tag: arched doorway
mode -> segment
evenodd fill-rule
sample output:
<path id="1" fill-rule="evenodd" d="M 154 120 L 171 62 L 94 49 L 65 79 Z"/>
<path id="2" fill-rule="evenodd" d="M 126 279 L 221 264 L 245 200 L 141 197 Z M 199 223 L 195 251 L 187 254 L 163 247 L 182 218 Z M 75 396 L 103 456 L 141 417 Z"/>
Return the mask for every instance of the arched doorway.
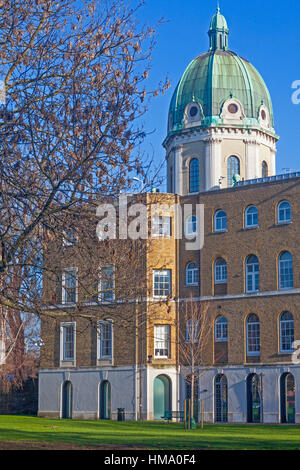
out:
<path id="1" fill-rule="evenodd" d="M 100 419 L 106 420 L 110 420 L 111 418 L 111 386 L 109 381 L 105 380 L 101 382 L 100 389 Z"/>
<path id="2" fill-rule="evenodd" d="M 215 377 L 215 422 L 223 422 L 223 423 L 228 421 L 228 392 L 227 379 L 225 375 L 220 374 Z"/>
<path id="3" fill-rule="evenodd" d="M 154 387 L 153 392 L 153 400 L 154 398 L 153 407 L 153 414 L 155 420 L 160 420 L 164 416 L 167 411 L 171 411 L 171 402 L 172 404 L 171 395 L 171 382 L 169 378 L 165 375 L 160 375 L 155 378 L 153 386 Z"/>
<path id="4" fill-rule="evenodd" d="M 62 390 L 62 418 L 65 419 L 71 419 L 72 417 L 72 394 L 73 396 L 72 384 L 70 381 L 66 381 L 63 383 Z"/>
<path id="5" fill-rule="evenodd" d="M 295 423 L 295 383 L 294 376 L 290 373 L 283 373 L 280 378 L 280 391 L 281 413 L 281 423 Z"/>
<path id="6" fill-rule="evenodd" d="M 250 423 L 257 423 L 261 422 L 261 405 L 262 407 L 261 380 L 257 374 L 250 374 L 247 378 L 247 421 Z"/>

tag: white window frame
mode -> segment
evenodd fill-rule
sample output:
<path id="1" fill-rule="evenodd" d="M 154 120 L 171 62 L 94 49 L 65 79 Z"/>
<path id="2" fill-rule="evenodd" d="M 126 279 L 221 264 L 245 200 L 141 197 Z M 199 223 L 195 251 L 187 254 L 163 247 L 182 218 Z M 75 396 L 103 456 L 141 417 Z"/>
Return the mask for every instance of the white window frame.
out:
<path id="1" fill-rule="evenodd" d="M 218 317 L 215 321 L 215 342 L 228 342 L 228 322 L 226 318 L 227 317 L 222 316 L 222 317 Z M 219 321 L 223 318 L 227 321 Z"/>
<path id="2" fill-rule="evenodd" d="M 198 220 L 196 216 L 195 215 L 191 215 L 185 219 L 185 236 L 189 238 L 196 237 L 198 233 Z M 194 229 L 195 227 L 195 231 Z"/>
<path id="3" fill-rule="evenodd" d="M 283 341 L 282 342 L 283 336 L 282 337 L 283 333 L 282 326 L 284 324 L 292 323 L 293 325 L 293 341 L 291 341 L 292 346 L 294 341 L 294 337 L 295 327 L 294 318 L 289 320 L 282 320 L 281 317 L 282 317 L 284 313 L 288 313 L 289 312 L 284 312 L 280 315 L 279 322 L 279 341 L 280 353 L 293 353 L 294 351 L 294 349 L 293 348 L 289 349 L 283 349 L 282 345 Z"/>
<path id="4" fill-rule="evenodd" d="M 260 322 L 259 320 L 255 322 L 249 322 L 247 317 L 246 324 L 246 336 L 247 352 L 247 356 L 260 356 Z M 257 336 L 254 337 L 259 339 L 258 344 L 259 349 L 255 351 L 249 351 L 249 325 L 257 327 L 258 325 L 259 336 L 255 335 Z"/>
<path id="5" fill-rule="evenodd" d="M 152 218 L 152 237 L 157 238 L 170 238 L 171 236 L 172 217 L 168 216 L 156 215 Z"/>
<path id="6" fill-rule="evenodd" d="M 172 291 L 172 280 L 171 271 L 170 269 L 166 269 L 164 270 L 153 270 L 153 297 L 156 298 L 164 298 L 164 299 L 170 296 Z M 168 280 L 169 286 L 169 292 L 167 295 L 163 295 L 155 294 L 155 277 L 157 274 L 162 275 L 161 273 L 167 273 Z"/>
<path id="7" fill-rule="evenodd" d="M 108 265 L 108 264 L 101 267 L 99 267 L 99 272 L 98 293 L 98 301 L 101 303 L 110 303 L 114 301 L 115 299 L 115 266 L 113 265 Z M 113 287 L 104 291 L 103 286 L 104 279 L 101 275 L 101 270 L 105 270 L 106 269 L 111 269 L 112 271 L 112 281 Z M 112 297 L 109 299 L 105 299 L 105 296 L 106 292 L 109 292 L 112 291 Z"/>
<path id="8" fill-rule="evenodd" d="M 257 207 L 254 205 L 250 205 L 252 206 L 248 206 L 245 211 L 245 228 L 257 228 L 258 226 L 258 215 L 259 215 Z M 248 214 L 249 210 L 253 208 L 256 209 L 257 221 L 257 223 L 253 223 L 254 214 Z M 248 215 L 252 216 L 251 217 L 252 223 L 248 223 Z"/>
<path id="9" fill-rule="evenodd" d="M 281 252 L 278 258 L 278 286 L 279 290 L 283 291 L 284 290 L 290 290 L 294 288 L 294 259 L 292 254 L 288 251 L 283 251 L 285 252 Z M 282 273 L 282 269 L 287 269 L 282 267 L 288 265 L 290 269 L 291 268 L 292 281 L 290 285 L 282 287 L 282 281 L 283 277 Z M 282 260 L 280 257 L 286 253 L 289 253 L 292 259 L 288 260 Z"/>
<path id="10" fill-rule="evenodd" d="M 170 351 L 171 329 L 171 325 L 167 324 L 161 324 L 157 325 L 154 325 L 154 358 L 157 359 L 169 359 L 170 357 Z M 167 350 L 167 355 L 164 355 L 156 354 L 157 349 L 158 350 L 163 351 Z M 160 328 L 162 332 L 162 330 L 165 330 L 165 333 L 160 336 L 160 332 L 156 332 Z M 160 344 L 160 342 L 162 346 L 167 346 L 165 347 L 158 347 Z"/>
<path id="11" fill-rule="evenodd" d="M 225 258 L 217 258 L 219 259 L 215 260 L 214 267 L 214 280 L 215 284 L 227 284 L 227 278 L 228 274 L 227 269 L 227 264 L 226 260 L 223 259 Z M 222 259 L 222 260 L 226 263 L 220 266 L 217 266 L 217 261 Z M 217 272 L 218 268 L 222 275 L 222 278 L 218 279 L 217 278 Z M 226 271 L 226 279 L 224 276 L 224 271 Z"/>
<path id="12" fill-rule="evenodd" d="M 199 267 L 198 263 L 194 262 L 189 262 L 186 266 L 186 285 L 189 286 L 198 286 L 199 282 Z M 193 264 L 197 267 L 190 268 L 188 267 Z M 191 282 L 189 282 L 189 273 L 191 273 Z"/>
<path id="13" fill-rule="evenodd" d="M 221 209 L 217 211 L 214 216 L 214 232 L 226 232 L 227 230 L 227 213 L 222 209 Z M 226 215 L 225 217 L 221 217 L 218 219 L 222 220 L 222 228 L 217 228 L 217 224 L 218 214 L 220 213 L 222 212 Z M 223 222 L 224 218 L 226 221 L 226 228 L 223 228 Z"/>
<path id="14" fill-rule="evenodd" d="M 195 319 L 188 319 L 186 323 L 186 342 L 189 343 L 194 344 L 198 344 L 200 339 L 200 334 L 199 321 Z M 191 332 L 192 334 L 193 338 L 193 341 L 191 341 L 190 334 Z"/>
<path id="15" fill-rule="evenodd" d="M 63 245 L 64 247 L 68 247 L 73 246 L 78 243 L 78 236 L 76 233 L 75 229 L 71 228 L 68 230 L 64 230 L 63 233 Z M 75 232 L 75 235 L 73 235 L 73 232 Z"/>
<path id="16" fill-rule="evenodd" d="M 280 202 L 277 207 L 277 223 L 278 225 L 283 224 L 287 224 L 292 222 L 292 209 L 291 204 L 288 200 L 284 200 Z M 280 206 L 284 203 L 288 203 L 289 205 L 289 209 L 282 209 L 284 210 L 285 216 L 284 220 L 280 220 L 280 210 L 281 212 Z M 286 212 L 289 210 L 290 212 L 290 217 L 288 220 L 286 217 Z"/>
<path id="17" fill-rule="evenodd" d="M 257 263 L 248 263 L 247 261 L 250 255 L 249 255 L 246 260 L 245 272 L 246 276 L 246 293 L 252 293 L 259 292 L 260 286 L 260 266 L 259 259 Z M 249 272 L 248 270 L 250 266 L 258 266 L 258 271 L 259 272 L 255 271 Z M 248 278 L 250 278 L 252 279 L 252 283 L 253 289 L 249 289 L 248 286 Z M 258 288 L 257 290 L 256 288 L 256 278 L 258 272 Z"/>
<path id="18" fill-rule="evenodd" d="M 60 324 L 60 358 L 61 362 L 65 362 L 63 363 L 70 362 L 75 363 L 76 359 L 76 322 L 64 322 Z M 65 334 L 66 328 L 72 326 L 73 330 L 73 356 L 72 358 L 68 357 L 66 357 L 65 352 Z"/>
<path id="19" fill-rule="evenodd" d="M 109 320 L 101 320 L 98 322 L 97 337 L 97 359 L 100 360 L 113 360 L 114 344 L 114 323 L 112 319 L 107 319 Z M 102 326 L 109 324 L 110 324 L 111 338 L 111 353 L 110 355 L 106 355 L 102 353 L 102 347 L 101 330 Z"/>
<path id="20" fill-rule="evenodd" d="M 78 268 L 76 267 L 72 267 L 68 268 L 64 268 L 63 270 L 62 277 L 62 304 L 67 305 L 75 305 L 78 300 Z M 70 273 L 68 272 L 75 272 L 75 302 L 66 302 L 66 273 Z"/>

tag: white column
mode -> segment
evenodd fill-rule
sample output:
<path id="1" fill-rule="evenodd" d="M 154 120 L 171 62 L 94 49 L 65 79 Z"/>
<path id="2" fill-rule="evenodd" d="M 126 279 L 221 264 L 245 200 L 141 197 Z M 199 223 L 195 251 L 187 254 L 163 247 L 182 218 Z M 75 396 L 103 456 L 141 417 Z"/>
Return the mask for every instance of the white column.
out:
<path id="1" fill-rule="evenodd" d="M 275 149 L 271 149 L 270 154 L 270 161 L 269 176 L 275 176 L 276 174 L 276 147 Z"/>
<path id="2" fill-rule="evenodd" d="M 216 188 L 220 187 L 219 179 L 220 180 L 222 169 L 222 156 L 221 147 L 222 139 L 218 138 L 209 138 L 205 140 L 205 190 L 207 191 Z"/>
<path id="3" fill-rule="evenodd" d="M 245 156 L 246 154 L 245 163 L 245 180 L 254 179 L 261 177 L 261 172 L 259 172 L 259 146 L 258 142 L 254 139 L 246 139 L 244 140 L 245 146 Z"/>
<path id="4" fill-rule="evenodd" d="M 181 146 L 177 146 L 174 148 L 173 161 L 173 170 L 174 176 L 173 174 L 174 182 L 174 191 L 172 191 L 176 194 L 182 195 L 182 150 Z"/>
<path id="5" fill-rule="evenodd" d="M 222 175 L 222 146 L 221 148 L 222 139 L 218 138 L 213 138 L 211 144 L 211 182 L 212 188 L 219 188 L 220 186 L 220 178 Z"/>

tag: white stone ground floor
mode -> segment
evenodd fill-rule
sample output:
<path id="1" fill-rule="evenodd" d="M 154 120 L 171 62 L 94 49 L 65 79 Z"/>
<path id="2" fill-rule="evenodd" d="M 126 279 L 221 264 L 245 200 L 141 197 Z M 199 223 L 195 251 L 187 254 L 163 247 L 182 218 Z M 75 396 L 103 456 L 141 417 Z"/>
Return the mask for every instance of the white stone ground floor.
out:
<path id="1" fill-rule="evenodd" d="M 184 399 L 189 397 L 189 387 L 184 380 L 188 372 L 176 368 L 134 367 L 126 367 L 41 369 L 39 373 L 39 416 L 61 418 L 86 419 L 117 419 L 119 410 L 124 410 L 126 420 L 147 419 L 161 419 L 166 411 L 184 411 Z M 246 366 L 242 365 L 210 368 L 200 372 L 196 390 L 197 401 L 195 405 L 199 420 L 203 402 L 204 421 L 238 423 L 254 422 L 269 423 L 292 422 L 300 424 L 300 366 L 291 365 L 257 366 Z"/>

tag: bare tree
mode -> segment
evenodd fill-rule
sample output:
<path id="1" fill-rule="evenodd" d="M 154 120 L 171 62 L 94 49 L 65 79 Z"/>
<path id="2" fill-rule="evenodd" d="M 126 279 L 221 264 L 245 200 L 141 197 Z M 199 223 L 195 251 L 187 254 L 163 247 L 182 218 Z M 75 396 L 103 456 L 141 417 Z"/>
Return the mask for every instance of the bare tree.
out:
<path id="1" fill-rule="evenodd" d="M 181 303 L 180 312 L 179 337 L 179 346 L 180 364 L 183 369 L 187 371 L 186 381 L 190 384 L 191 390 L 191 418 L 194 418 L 195 383 L 198 382 L 200 376 L 205 370 L 205 362 L 204 353 L 211 338 L 211 335 L 213 322 L 209 313 L 209 303 L 197 301 L 191 298 Z"/>
<path id="2" fill-rule="evenodd" d="M 83 207 L 90 207 L 85 214 L 85 224 L 94 227 L 95 208 L 104 194 L 114 194 L 131 186 L 133 175 L 146 180 L 151 171 L 138 150 L 145 136 L 140 119 L 147 110 L 151 98 L 168 88 L 168 81 L 161 83 L 155 89 L 146 90 L 146 82 L 150 69 L 151 53 L 155 43 L 155 28 L 141 27 L 137 21 L 137 12 L 143 2 L 131 6 L 122 0 L 0 0 L 0 75 L 3 85 L 1 96 L 0 127 L 0 303 L 18 331 L 19 318 L 17 313 L 43 315 L 42 280 L 45 274 L 45 245 L 64 236 L 71 220 L 82 214 Z M 81 246 L 81 256 L 89 249 Z"/>
<path id="3" fill-rule="evenodd" d="M 147 94 L 144 83 L 148 76 L 154 32 L 153 28 L 138 28 L 135 10 L 121 0 L 76 1 L 72 0 L 6 0 L 0 2 L 0 76 L 4 82 L 5 100 L 1 110 L 0 129 L 1 134 L 0 145 L 1 160 L 0 185 L 0 228 L 2 284 L 5 288 L 6 276 L 17 275 L 15 268 L 21 266 L 23 279 L 31 280 L 27 296 L 24 289 L 22 298 L 11 298 L 2 289 L 0 301 L 5 306 L 25 311 L 35 310 L 33 290 L 36 294 L 36 273 L 43 269 L 41 235 L 45 229 L 57 234 L 63 232 L 66 214 L 77 215 L 84 204 L 91 203 L 99 195 L 118 192 L 129 184 L 132 173 L 144 175 L 143 163 L 135 149 L 145 136 L 137 121 L 147 111 L 148 97 L 155 95 L 167 87 L 167 83 Z"/>

